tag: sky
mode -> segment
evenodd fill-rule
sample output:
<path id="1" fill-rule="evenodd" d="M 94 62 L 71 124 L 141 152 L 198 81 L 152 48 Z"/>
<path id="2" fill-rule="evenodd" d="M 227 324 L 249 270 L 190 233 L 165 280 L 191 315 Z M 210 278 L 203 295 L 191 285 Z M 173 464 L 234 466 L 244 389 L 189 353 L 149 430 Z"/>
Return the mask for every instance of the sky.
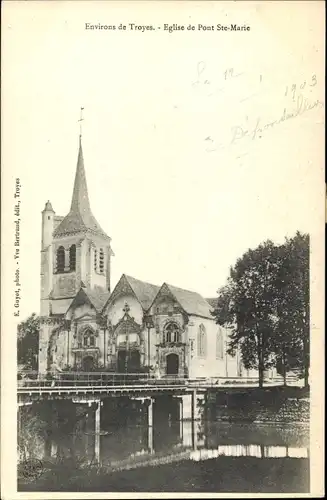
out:
<path id="1" fill-rule="evenodd" d="M 230 268 L 245 251 L 268 239 L 280 244 L 298 230 L 312 234 L 317 230 L 313 221 L 320 211 L 323 168 L 322 138 L 324 131 L 323 21 L 318 10 L 318 2 L 308 2 L 305 9 L 297 2 L 275 2 L 274 10 L 264 7 L 265 3 L 213 3 L 205 10 L 195 1 L 190 10 L 176 1 L 174 9 L 161 3 L 130 11 L 127 4 L 78 2 L 78 9 L 70 2 L 23 3 L 7 2 L 5 13 L 3 51 L 3 106 L 4 128 L 3 177 L 5 248 L 6 255 L 4 271 L 9 283 L 14 281 L 14 200 L 15 179 L 19 177 L 21 185 L 20 259 L 19 263 L 21 287 L 20 320 L 39 310 L 41 214 L 46 201 L 50 200 L 57 215 L 66 215 L 69 211 L 77 162 L 80 106 L 84 107 L 83 149 L 91 209 L 101 226 L 111 238 L 115 256 L 112 262 L 112 288 L 123 273 L 159 285 L 165 282 L 212 297 L 226 281 Z M 85 22 L 115 25 L 133 23 L 154 26 L 155 30 L 86 30 Z M 198 24 L 216 27 L 217 23 L 249 25 L 251 31 L 237 32 L 198 29 Z M 163 24 L 195 25 L 195 30 L 167 31 Z M 14 285 L 8 288 L 9 310 L 14 311 Z"/>

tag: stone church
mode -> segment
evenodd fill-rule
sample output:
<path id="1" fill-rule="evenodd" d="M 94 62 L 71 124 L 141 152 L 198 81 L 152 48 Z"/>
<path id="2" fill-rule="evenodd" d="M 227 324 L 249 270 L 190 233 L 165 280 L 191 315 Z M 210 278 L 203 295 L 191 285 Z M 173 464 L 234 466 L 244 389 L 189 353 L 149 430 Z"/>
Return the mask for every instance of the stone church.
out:
<path id="1" fill-rule="evenodd" d="M 233 358 L 226 354 L 228 331 L 216 324 L 211 314 L 212 300 L 203 298 L 199 293 L 182 289 L 167 283 L 157 286 L 123 274 L 112 290 L 111 285 L 111 262 L 114 255 L 111 244 L 111 239 L 101 227 L 92 213 L 89 200 L 82 147 L 80 136 L 77 164 L 70 210 L 66 216 L 57 216 L 49 200 L 45 205 L 42 216 L 41 273 L 41 326 L 39 344 L 39 373 L 44 374 L 55 371 L 109 371 L 123 373 L 136 373 L 149 371 L 158 378 L 171 375 L 194 378 L 215 376 L 226 377 L 238 377 L 254 375 L 244 370 L 238 354 Z"/>

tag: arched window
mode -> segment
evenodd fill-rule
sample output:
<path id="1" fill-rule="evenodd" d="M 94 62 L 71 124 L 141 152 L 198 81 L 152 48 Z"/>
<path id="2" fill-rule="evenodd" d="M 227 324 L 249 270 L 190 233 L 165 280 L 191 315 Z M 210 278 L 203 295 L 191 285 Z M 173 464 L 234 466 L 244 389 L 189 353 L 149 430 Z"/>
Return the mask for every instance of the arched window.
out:
<path id="1" fill-rule="evenodd" d="M 198 356 L 201 357 L 205 357 L 206 355 L 206 330 L 203 324 L 202 323 L 199 327 L 198 336 Z"/>
<path id="2" fill-rule="evenodd" d="M 99 269 L 101 274 L 105 273 L 104 272 L 104 252 L 102 248 L 100 248 L 99 259 Z"/>
<path id="3" fill-rule="evenodd" d="M 223 333 L 220 328 L 219 328 L 216 335 L 216 358 L 219 359 L 223 359 L 224 351 L 224 344 Z"/>
<path id="4" fill-rule="evenodd" d="M 97 271 L 97 257 L 98 259 L 97 253 L 97 249 L 94 249 L 94 271 L 98 272 Z"/>
<path id="5" fill-rule="evenodd" d="M 86 347 L 95 347 L 95 335 L 93 331 L 92 330 L 88 330 L 84 332 L 83 337 L 83 346 Z"/>
<path id="6" fill-rule="evenodd" d="M 69 263 L 70 271 L 75 271 L 76 269 L 76 245 L 74 244 L 70 247 L 69 252 Z"/>
<path id="7" fill-rule="evenodd" d="M 164 336 L 165 342 L 170 343 L 176 343 L 180 342 L 180 330 L 178 326 L 175 322 L 169 322 L 165 327 L 164 332 Z"/>
<path id="8" fill-rule="evenodd" d="M 65 250 L 63 246 L 60 246 L 57 251 L 57 272 L 59 273 L 63 273 L 65 268 Z"/>

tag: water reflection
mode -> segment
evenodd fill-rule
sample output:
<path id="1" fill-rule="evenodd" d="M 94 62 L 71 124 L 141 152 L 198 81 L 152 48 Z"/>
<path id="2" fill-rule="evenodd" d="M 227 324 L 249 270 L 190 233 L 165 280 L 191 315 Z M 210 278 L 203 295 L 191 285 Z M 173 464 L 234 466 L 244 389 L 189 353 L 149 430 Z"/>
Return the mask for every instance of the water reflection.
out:
<path id="1" fill-rule="evenodd" d="M 31 456 L 55 462 L 59 459 L 66 458 L 82 459 L 90 463 L 94 461 L 114 472 L 187 461 L 191 463 L 207 460 L 222 460 L 222 457 L 243 457 L 246 462 L 256 457 L 269 468 L 268 460 L 273 459 L 280 460 L 290 458 L 309 459 L 309 429 L 296 423 L 279 425 L 274 422 L 266 424 L 219 422 L 209 418 L 197 420 L 181 419 L 180 401 L 172 398 L 158 398 L 152 406 L 145 400 L 130 400 L 126 398 L 107 398 L 101 407 L 100 432 L 96 432 L 96 407 L 70 402 L 63 412 L 57 402 L 42 402 L 31 409 L 26 425 L 42 414 L 48 415 L 43 424 L 43 433 L 36 434 L 30 433 L 34 438 L 27 446 L 24 440 L 24 425 L 19 438 L 20 445 L 24 447 L 24 458 Z M 58 417 L 55 423 L 49 415 L 54 415 L 54 407 Z M 32 419 L 33 410 L 35 414 Z"/>
<path id="2" fill-rule="evenodd" d="M 215 449 L 202 449 L 194 451 L 190 454 L 190 459 L 197 461 L 210 459 L 219 457 L 219 456 L 242 457 L 273 458 L 283 458 L 287 457 L 298 458 L 308 458 L 308 450 L 305 448 L 294 448 L 286 446 L 271 446 L 249 445 L 222 445 Z"/>
<path id="3" fill-rule="evenodd" d="M 298 414 L 288 405 L 288 416 L 292 413 L 290 421 L 277 422 L 271 420 L 265 424 L 233 419 L 233 409 L 228 406 L 224 409 L 224 415 L 230 412 L 230 421 L 216 420 L 217 416 L 214 412 L 206 411 L 199 415 L 199 419 L 187 419 L 187 407 L 182 407 L 180 398 L 165 397 L 136 399 L 108 397 L 102 401 L 85 402 L 66 400 L 44 401 L 19 409 L 19 444 L 21 461 L 31 457 L 42 459 L 45 472 L 36 480 L 28 481 L 19 473 L 19 490 L 24 491 L 125 491 L 256 492 L 284 493 L 309 491 L 309 427 L 295 421 Z"/>
<path id="4" fill-rule="evenodd" d="M 53 460 L 64 457 L 82 457 L 89 462 L 96 460 L 111 470 L 125 470 L 149 465 L 153 466 L 186 460 L 197 462 L 220 457 L 254 457 L 262 459 L 309 458 L 309 429 L 295 423 L 279 425 L 273 422 L 265 424 L 218 422 L 210 418 L 197 420 L 182 419 L 181 404 L 177 399 L 161 397 L 152 404 L 145 400 L 131 400 L 127 398 L 109 398 L 103 401 L 101 409 L 100 432 L 96 432 L 96 413 L 92 406 L 76 404 L 66 411 L 66 417 L 74 409 L 76 421 L 70 426 L 62 419 L 58 418 L 55 430 L 50 418 L 46 422 L 46 438 L 39 436 L 33 440 L 39 445 L 33 450 L 25 445 L 25 454 Z M 49 405 L 49 401 L 40 404 L 36 413 L 41 414 L 42 405 Z M 46 407 L 48 415 L 53 413 Z"/>
<path id="5" fill-rule="evenodd" d="M 308 448 L 309 444 L 308 433 L 302 428 L 298 428 L 293 425 L 286 433 L 284 428 L 278 430 L 273 426 L 258 427 L 246 425 L 242 426 L 242 435 L 238 424 L 230 424 L 212 423 L 207 427 L 200 421 L 184 421 L 168 425 L 155 425 L 154 432 L 153 447 L 149 446 L 145 431 L 137 427 L 126 430 L 122 429 L 114 436 L 101 436 L 101 462 L 116 467 L 120 464 L 120 470 L 125 463 L 126 467 L 142 465 L 170 463 L 176 459 L 188 459 L 197 461 L 215 458 L 220 456 L 239 457 L 276 458 L 308 458 Z M 238 436 L 240 444 L 230 444 L 229 436 L 234 434 L 232 442 Z M 144 460 L 145 456 L 149 460 Z"/>

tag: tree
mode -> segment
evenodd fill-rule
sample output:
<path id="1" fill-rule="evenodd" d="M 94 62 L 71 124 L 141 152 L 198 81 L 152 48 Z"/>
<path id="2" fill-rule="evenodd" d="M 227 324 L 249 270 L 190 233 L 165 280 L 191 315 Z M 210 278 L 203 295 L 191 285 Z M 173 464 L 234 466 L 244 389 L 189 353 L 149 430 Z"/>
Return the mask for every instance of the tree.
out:
<path id="1" fill-rule="evenodd" d="M 310 343 L 309 334 L 310 313 L 309 306 L 309 235 L 297 232 L 294 238 L 286 239 L 284 244 L 279 247 L 280 262 L 278 276 L 276 309 L 277 307 L 277 327 L 275 332 L 274 345 L 278 371 L 283 374 L 285 384 L 286 382 L 286 371 L 297 370 L 304 376 L 304 383 L 307 388 L 309 384 L 309 347 Z"/>
<path id="2" fill-rule="evenodd" d="M 17 331 L 17 354 L 18 364 L 24 366 L 24 368 L 32 370 L 37 370 L 38 364 L 38 348 L 39 338 L 40 320 L 38 316 L 33 312 L 26 320 L 21 322 L 18 326 Z"/>
<path id="3" fill-rule="evenodd" d="M 284 385 L 286 386 L 287 380 L 287 373 L 296 366 L 298 355 L 297 340 L 292 327 L 292 315 L 290 309 L 290 297 L 293 292 L 289 285 L 292 280 L 292 270 L 290 264 L 291 259 L 289 257 L 286 245 L 281 245 L 276 248 L 276 258 L 277 266 L 276 271 L 274 292 L 271 298 L 274 312 L 272 318 L 274 325 L 272 332 L 271 344 L 275 359 L 275 364 L 277 371 L 283 378 Z"/>
<path id="4" fill-rule="evenodd" d="M 268 240 L 254 250 L 248 250 L 230 271 L 230 276 L 226 286 L 220 289 L 216 308 L 213 314 L 220 325 L 229 324 L 232 330 L 228 352 L 233 356 L 239 348 L 245 368 L 257 368 L 259 372 L 259 386 L 263 385 L 264 370 L 274 365 L 283 377 L 285 386 L 288 371 L 297 370 L 303 373 L 306 387 L 308 386 L 309 366 L 309 235 L 297 232 L 294 238 L 284 240 L 284 244 L 277 246 Z"/>
<path id="5" fill-rule="evenodd" d="M 220 292 L 216 308 L 213 314 L 216 318 L 216 322 L 222 325 L 228 323 L 231 327 L 231 332 L 228 353 L 232 355 L 236 355 L 236 349 L 240 350 L 242 361 L 246 369 L 257 368 L 259 373 L 259 386 L 263 387 L 264 371 L 274 365 L 274 360 L 271 342 L 275 326 L 274 319 L 274 306 L 271 300 L 275 284 L 275 272 L 277 265 L 275 245 L 271 241 L 267 241 L 254 250 L 250 249 L 237 261 L 235 266 L 231 268 L 228 283 Z"/>

